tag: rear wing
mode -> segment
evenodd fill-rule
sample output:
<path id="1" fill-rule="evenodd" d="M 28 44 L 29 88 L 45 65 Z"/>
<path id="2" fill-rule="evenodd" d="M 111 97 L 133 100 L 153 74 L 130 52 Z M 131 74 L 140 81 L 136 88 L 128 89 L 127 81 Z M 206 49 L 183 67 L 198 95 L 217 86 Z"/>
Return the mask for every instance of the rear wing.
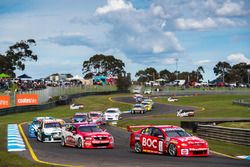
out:
<path id="1" fill-rule="evenodd" d="M 141 125 L 137 126 L 127 126 L 127 131 L 129 132 L 133 132 L 133 130 L 131 130 L 135 128 L 140 129 L 145 128 L 153 126 L 154 125 Z"/>

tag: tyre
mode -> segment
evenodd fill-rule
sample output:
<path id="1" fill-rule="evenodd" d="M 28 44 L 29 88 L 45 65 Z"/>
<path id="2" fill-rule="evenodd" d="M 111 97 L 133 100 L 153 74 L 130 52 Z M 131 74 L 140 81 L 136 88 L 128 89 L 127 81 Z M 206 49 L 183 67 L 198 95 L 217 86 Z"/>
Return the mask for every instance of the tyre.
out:
<path id="1" fill-rule="evenodd" d="M 168 147 L 168 152 L 170 156 L 176 156 L 177 154 L 177 149 L 175 145 L 174 144 L 170 144 Z"/>
<path id="2" fill-rule="evenodd" d="M 79 137 L 78 139 L 77 146 L 78 148 L 82 148 L 82 141 Z"/>
<path id="3" fill-rule="evenodd" d="M 141 153 L 142 151 L 142 146 L 139 141 L 137 141 L 135 142 L 134 151 L 137 153 Z"/>
<path id="4" fill-rule="evenodd" d="M 65 140 L 63 136 L 61 139 L 61 146 L 63 146 L 64 148 L 65 144 Z"/>

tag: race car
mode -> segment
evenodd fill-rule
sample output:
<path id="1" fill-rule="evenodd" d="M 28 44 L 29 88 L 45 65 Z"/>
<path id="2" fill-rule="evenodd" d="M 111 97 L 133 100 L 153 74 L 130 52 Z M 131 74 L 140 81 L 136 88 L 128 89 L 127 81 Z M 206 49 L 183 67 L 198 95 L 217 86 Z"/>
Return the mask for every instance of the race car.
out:
<path id="1" fill-rule="evenodd" d="M 151 103 L 152 109 L 154 107 L 154 103 L 153 100 L 147 97 L 144 97 L 143 100 L 145 102 L 149 102 L 150 105 Z"/>
<path id="2" fill-rule="evenodd" d="M 138 113 L 143 114 L 147 111 L 146 110 L 143 104 L 137 104 L 133 105 L 133 108 L 131 110 L 131 114 L 135 114 Z"/>
<path id="3" fill-rule="evenodd" d="M 71 104 L 70 107 L 71 110 L 76 110 L 85 108 L 84 107 L 84 105 L 82 104 Z"/>
<path id="4" fill-rule="evenodd" d="M 37 136 L 37 130 L 39 126 L 39 123 L 41 120 L 50 119 L 50 120 L 54 118 L 52 117 L 36 117 L 34 118 L 33 119 L 33 120 L 31 124 L 30 123 L 28 128 L 29 136 L 31 138 L 36 138 Z"/>
<path id="5" fill-rule="evenodd" d="M 72 123 L 83 122 L 88 123 L 88 121 L 90 121 L 88 117 L 87 113 L 75 113 L 73 117 L 72 116 L 71 120 Z"/>
<path id="6" fill-rule="evenodd" d="M 177 102 L 178 100 L 178 99 L 173 97 L 169 97 L 168 100 L 168 102 Z"/>
<path id="7" fill-rule="evenodd" d="M 119 108 L 109 108 L 104 112 L 104 116 L 107 122 L 108 121 L 118 121 L 121 117 L 120 116 L 121 112 Z"/>
<path id="8" fill-rule="evenodd" d="M 141 126 L 128 126 L 127 130 L 131 132 L 130 139 L 130 148 L 137 153 L 144 152 L 160 154 L 167 154 L 167 153 L 171 156 L 209 156 L 209 148 L 208 143 L 204 140 L 200 138 L 193 136 L 186 132 L 181 128 L 177 126 L 167 125 L 152 126 L 150 125 L 143 125 Z M 132 128 L 139 128 L 141 129 L 132 133 Z"/>
<path id="9" fill-rule="evenodd" d="M 37 140 L 43 142 L 61 142 L 61 130 L 62 125 L 60 120 L 56 120 L 54 119 L 52 120 L 42 120 L 39 125 L 37 133 Z"/>
<path id="10" fill-rule="evenodd" d="M 61 145 L 64 146 L 68 146 L 82 148 L 114 148 L 114 140 L 113 136 L 104 130 L 99 127 L 98 125 L 94 124 L 86 124 L 79 123 L 75 124 L 71 124 L 65 127 L 63 127 L 62 132 L 62 136 Z"/>
<path id="11" fill-rule="evenodd" d="M 150 89 L 145 89 L 144 92 L 144 94 L 152 94 L 152 90 Z"/>
<path id="12" fill-rule="evenodd" d="M 180 117 L 190 117 L 194 116 L 194 110 L 190 109 L 181 109 L 177 110 L 177 116 Z"/>
<path id="13" fill-rule="evenodd" d="M 152 110 L 152 106 L 150 102 L 148 101 L 142 101 L 142 103 L 140 104 L 144 105 L 146 111 L 151 111 Z"/>
<path id="14" fill-rule="evenodd" d="M 106 124 L 106 120 L 102 112 L 98 111 L 93 111 L 88 113 L 88 117 L 92 123 L 99 124 L 97 125 L 102 125 Z"/>

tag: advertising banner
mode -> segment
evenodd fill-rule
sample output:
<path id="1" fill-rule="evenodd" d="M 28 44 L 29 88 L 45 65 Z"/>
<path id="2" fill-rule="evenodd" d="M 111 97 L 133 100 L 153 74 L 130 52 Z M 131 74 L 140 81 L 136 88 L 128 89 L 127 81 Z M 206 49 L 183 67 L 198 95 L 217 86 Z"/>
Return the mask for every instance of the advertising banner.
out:
<path id="1" fill-rule="evenodd" d="M 20 106 L 31 105 L 38 105 L 38 95 L 36 94 L 16 94 L 16 106 Z"/>
<path id="2" fill-rule="evenodd" d="M 10 96 L 0 96 L 0 109 L 3 108 L 9 108 L 10 106 Z"/>

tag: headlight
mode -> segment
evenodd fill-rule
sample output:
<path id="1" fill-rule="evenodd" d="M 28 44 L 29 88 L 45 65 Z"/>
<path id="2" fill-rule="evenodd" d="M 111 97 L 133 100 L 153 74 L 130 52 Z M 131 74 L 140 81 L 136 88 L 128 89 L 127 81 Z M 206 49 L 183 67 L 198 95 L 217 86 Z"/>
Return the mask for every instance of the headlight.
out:
<path id="1" fill-rule="evenodd" d="M 181 146 L 183 147 L 187 147 L 189 145 L 185 143 L 182 143 Z"/>
<path id="2" fill-rule="evenodd" d="M 83 139 L 88 140 L 92 140 L 92 137 L 86 137 Z"/>

